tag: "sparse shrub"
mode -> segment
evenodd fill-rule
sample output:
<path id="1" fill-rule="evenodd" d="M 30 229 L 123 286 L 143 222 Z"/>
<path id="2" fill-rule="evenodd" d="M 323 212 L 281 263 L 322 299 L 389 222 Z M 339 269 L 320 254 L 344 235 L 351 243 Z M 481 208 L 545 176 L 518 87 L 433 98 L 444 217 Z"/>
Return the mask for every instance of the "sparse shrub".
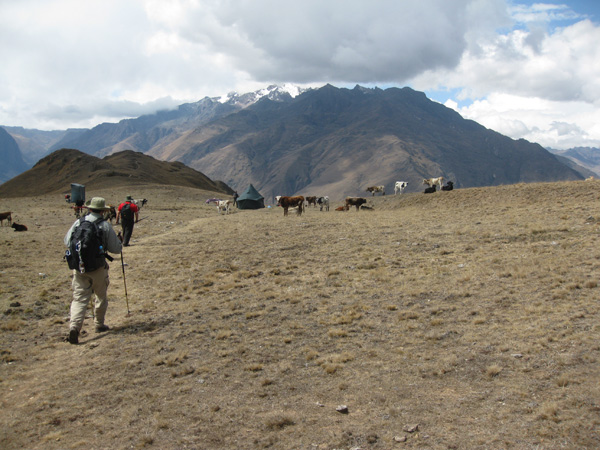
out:
<path id="1" fill-rule="evenodd" d="M 316 359 L 319 355 L 318 351 L 317 351 L 313 349 L 310 349 L 306 351 L 305 357 L 307 361 L 311 361 Z"/>
<path id="2" fill-rule="evenodd" d="M 343 367 L 341 364 L 326 363 L 321 365 L 324 371 L 328 374 L 333 374 Z"/>
<path id="3" fill-rule="evenodd" d="M 486 375 L 490 378 L 494 378 L 499 375 L 502 370 L 502 367 L 497 364 L 493 364 L 493 365 L 487 367 L 486 371 Z"/>
<path id="4" fill-rule="evenodd" d="M 26 324 L 23 320 L 16 318 L 12 319 L 10 319 L 4 322 L 0 325 L 0 329 L 3 331 L 17 331 L 22 328 Z"/>
<path id="5" fill-rule="evenodd" d="M 218 340 L 222 340 L 230 338 L 233 334 L 233 333 L 231 330 L 227 329 L 225 330 L 221 330 L 216 334 L 215 338 Z"/>
<path id="6" fill-rule="evenodd" d="M 569 385 L 570 383 L 570 379 L 568 375 L 564 374 L 561 374 L 556 380 L 557 386 L 561 387 L 565 387 Z"/>
<path id="7" fill-rule="evenodd" d="M 415 320 L 419 318 L 420 317 L 418 313 L 414 311 L 401 311 L 398 315 L 398 319 L 402 321 L 405 320 Z"/>
<path id="8" fill-rule="evenodd" d="M 285 428 L 285 427 L 295 425 L 296 421 L 292 415 L 288 413 L 273 413 L 265 420 L 265 424 L 268 429 L 273 430 Z"/>
<path id="9" fill-rule="evenodd" d="M 340 329 L 330 329 L 328 332 L 328 336 L 333 338 L 338 337 L 345 337 L 349 334 L 348 333 L 346 330 Z"/>
<path id="10" fill-rule="evenodd" d="M 154 443 L 154 439 L 150 436 L 145 436 L 140 439 L 140 441 L 136 444 L 135 448 L 137 449 L 141 449 L 150 446 Z"/>
<path id="11" fill-rule="evenodd" d="M 174 378 L 180 377 L 192 374 L 196 371 L 193 367 L 183 367 L 176 370 L 171 371 L 171 376 Z"/>
<path id="12" fill-rule="evenodd" d="M 331 360 L 332 362 L 336 362 L 345 363 L 354 360 L 354 356 L 346 352 L 344 353 L 331 356 Z"/>
<path id="13" fill-rule="evenodd" d="M 538 419 L 549 420 L 556 420 L 558 412 L 558 405 L 554 402 L 548 402 L 541 405 L 538 414 Z"/>

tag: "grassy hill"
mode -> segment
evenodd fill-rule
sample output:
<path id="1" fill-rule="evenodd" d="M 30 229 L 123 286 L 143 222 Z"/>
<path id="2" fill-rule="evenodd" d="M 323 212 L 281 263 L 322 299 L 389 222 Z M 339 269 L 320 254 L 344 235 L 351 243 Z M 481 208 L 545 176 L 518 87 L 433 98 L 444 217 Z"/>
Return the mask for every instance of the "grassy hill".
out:
<path id="1" fill-rule="evenodd" d="M 59 192 L 70 192 L 70 183 L 84 184 L 89 190 L 109 186 L 137 186 L 147 184 L 172 185 L 191 187 L 230 194 L 234 192 L 223 183 L 213 181 L 201 173 L 178 162 L 171 163 L 157 160 L 140 152 L 126 151 L 116 153 L 101 159 L 73 149 L 61 149 L 42 159 L 31 169 L 8 181 L 0 186 L 0 197 L 16 197 L 33 196 Z"/>
<path id="2" fill-rule="evenodd" d="M 343 199 L 333 198 L 330 213 L 310 208 L 301 216 L 287 216 L 278 207 L 220 215 L 204 202 L 213 192 L 178 186 L 144 185 L 143 190 L 148 202 L 134 231 L 132 245 L 124 251 L 126 281 L 117 256 L 110 269 L 108 333 L 95 334 L 91 316 L 86 321 L 80 346 L 66 344 L 70 298 L 70 273 L 61 258 L 64 251 L 62 240 L 74 217 L 63 200 L 54 195 L 1 199 L 0 209 L 13 211 L 30 230 L 22 234 L 0 227 L 0 309 L 1 386 L 3 390 L 0 426 L 3 449 L 159 448 L 164 449 L 333 449 L 448 448 L 591 449 L 600 445 L 600 350 L 599 275 L 600 182 L 573 181 L 462 189 L 428 195 L 418 193 L 369 198 L 370 211 L 334 212 Z M 106 187 L 93 192 L 108 199 L 123 197 L 122 188 Z"/>

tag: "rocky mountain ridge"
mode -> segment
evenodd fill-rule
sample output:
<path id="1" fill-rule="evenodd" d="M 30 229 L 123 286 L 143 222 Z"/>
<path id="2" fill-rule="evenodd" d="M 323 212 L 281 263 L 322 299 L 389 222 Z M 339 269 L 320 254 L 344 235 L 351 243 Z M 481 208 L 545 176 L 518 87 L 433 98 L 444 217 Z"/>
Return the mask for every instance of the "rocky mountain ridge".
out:
<path id="1" fill-rule="evenodd" d="M 100 125 L 88 130 L 70 130 L 48 134 L 17 128 L 20 143 L 40 143 L 55 138 L 49 149 L 73 148 L 100 157 L 126 150 L 141 152 L 160 160 L 180 161 L 214 179 L 220 179 L 239 190 L 252 183 L 266 196 L 297 193 L 324 195 L 363 195 L 367 185 L 384 184 L 390 193 L 396 180 L 409 181 L 409 192 L 422 189 L 421 179 L 441 175 L 455 182 L 456 187 L 479 186 L 534 181 L 552 181 L 585 177 L 589 174 L 575 164 L 554 156 L 536 144 L 521 140 L 515 141 L 462 118 L 458 113 L 428 99 L 424 94 L 408 88 L 372 89 L 357 86 L 353 89 L 339 89 L 331 85 L 305 91 L 289 86 L 274 86 L 247 94 L 231 93 L 223 97 L 205 98 L 197 102 L 180 105 L 177 109 Z"/>

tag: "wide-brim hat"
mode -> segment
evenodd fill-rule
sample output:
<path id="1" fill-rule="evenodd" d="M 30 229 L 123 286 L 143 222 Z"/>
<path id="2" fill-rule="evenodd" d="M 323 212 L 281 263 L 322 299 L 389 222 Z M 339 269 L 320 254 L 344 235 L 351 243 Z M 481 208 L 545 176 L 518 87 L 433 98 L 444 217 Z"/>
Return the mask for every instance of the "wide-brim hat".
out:
<path id="1" fill-rule="evenodd" d="M 89 209 L 94 210 L 108 210 L 111 208 L 106 206 L 105 199 L 101 197 L 95 197 L 90 200 L 90 201 L 86 202 L 85 206 Z"/>
<path id="2" fill-rule="evenodd" d="M 126 197 L 126 201 L 133 201 L 133 197 L 131 195 L 127 195 Z"/>

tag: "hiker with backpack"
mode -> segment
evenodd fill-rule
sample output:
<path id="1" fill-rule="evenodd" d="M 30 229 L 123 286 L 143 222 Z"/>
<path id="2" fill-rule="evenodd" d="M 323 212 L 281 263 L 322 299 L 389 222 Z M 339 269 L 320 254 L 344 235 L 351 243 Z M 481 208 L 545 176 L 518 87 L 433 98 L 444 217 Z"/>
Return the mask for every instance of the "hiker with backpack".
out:
<path id="1" fill-rule="evenodd" d="M 68 342 L 72 344 L 78 344 L 79 335 L 85 318 L 85 314 L 93 294 L 95 295 L 94 310 L 94 322 L 96 332 L 106 332 L 109 328 L 105 323 L 105 315 L 108 307 L 107 290 L 109 283 L 109 268 L 106 258 L 111 262 L 113 258 L 105 252 L 117 254 L 122 252 L 121 241 L 110 224 L 104 218 L 104 213 L 110 208 L 105 205 L 105 199 L 100 197 L 94 197 L 86 205 L 89 210 L 88 214 L 75 221 L 65 236 L 64 243 L 68 247 L 65 257 L 69 266 L 73 271 L 72 287 L 73 291 L 73 298 L 70 310 L 70 327 Z"/>
<path id="2" fill-rule="evenodd" d="M 116 225 L 121 221 L 123 233 L 123 246 L 129 246 L 129 242 L 134 228 L 134 223 L 138 223 L 139 213 L 138 206 L 134 202 L 132 196 L 128 195 L 125 201 L 118 206 L 118 212 L 116 218 Z"/>

